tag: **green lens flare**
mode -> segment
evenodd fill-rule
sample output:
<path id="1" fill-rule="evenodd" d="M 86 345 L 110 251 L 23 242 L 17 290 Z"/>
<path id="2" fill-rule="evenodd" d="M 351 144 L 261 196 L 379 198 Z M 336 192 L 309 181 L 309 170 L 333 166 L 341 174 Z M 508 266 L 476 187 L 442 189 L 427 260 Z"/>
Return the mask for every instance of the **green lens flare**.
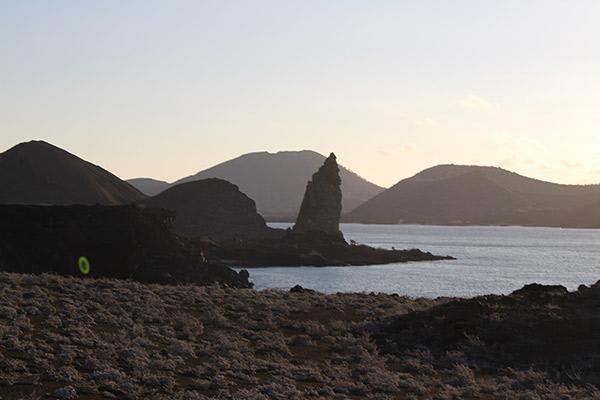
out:
<path id="1" fill-rule="evenodd" d="M 80 258 L 79 256 L 78 264 L 79 270 L 82 274 L 86 275 L 89 274 L 90 270 L 90 265 L 89 261 L 86 257 L 82 256 Z"/>

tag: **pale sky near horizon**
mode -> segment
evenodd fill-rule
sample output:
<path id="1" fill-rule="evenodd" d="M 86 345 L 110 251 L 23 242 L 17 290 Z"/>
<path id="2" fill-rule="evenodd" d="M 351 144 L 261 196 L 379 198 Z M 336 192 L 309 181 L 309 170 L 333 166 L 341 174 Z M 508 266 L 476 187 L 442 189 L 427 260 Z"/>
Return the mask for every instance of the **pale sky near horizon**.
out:
<path id="1" fill-rule="evenodd" d="M 144 176 L 171 181 L 247 152 L 310 149 L 326 154 L 334 150 L 340 163 L 379 185 L 388 186 L 425 168 L 442 163 L 495 165 L 532 177 L 562 183 L 600 183 L 600 0 L 476 1 L 311 1 L 0 1 L 0 152 L 30 139 L 43 139 L 102 166 L 122 178 Z"/>

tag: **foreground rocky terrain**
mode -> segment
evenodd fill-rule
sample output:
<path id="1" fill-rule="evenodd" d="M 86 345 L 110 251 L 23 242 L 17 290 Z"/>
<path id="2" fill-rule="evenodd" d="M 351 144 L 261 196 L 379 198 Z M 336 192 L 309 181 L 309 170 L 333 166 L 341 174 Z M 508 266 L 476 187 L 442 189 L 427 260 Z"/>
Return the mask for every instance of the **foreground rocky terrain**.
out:
<path id="1" fill-rule="evenodd" d="M 580 370 L 598 357 L 596 321 L 572 325 L 577 318 L 592 316 L 600 297 L 599 288 L 583 288 L 572 294 L 560 288 L 529 287 L 510 296 L 494 296 L 463 300 L 442 299 L 428 300 L 381 294 L 344 294 L 326 295 L 295 287 L 291 292 L 225 288 L 220 286 L 180 286 L 145 284 L 117 280 L 68 278 L 59 276 L 0 273 L 0 396 L 4 399 L 305 399 L 557 399 L 600 398 L 594 379 Z M 516 350 L 526 337 L 536 350 L 516 364 L 499 356 L 506 348 L 514 361 L 517 356 L 503 340 L 505 330 L 496 338 L 491 330 L 504 324 L 515 339 Z M 556 348 L 552 341 L 563 344 L 560 355 L 573 348 L 573 357 L 564 358 L 561 368 L 570 375 L 560 373 L 539 355 Z M 523 324 L 531 329 L 518 330 Z"/>

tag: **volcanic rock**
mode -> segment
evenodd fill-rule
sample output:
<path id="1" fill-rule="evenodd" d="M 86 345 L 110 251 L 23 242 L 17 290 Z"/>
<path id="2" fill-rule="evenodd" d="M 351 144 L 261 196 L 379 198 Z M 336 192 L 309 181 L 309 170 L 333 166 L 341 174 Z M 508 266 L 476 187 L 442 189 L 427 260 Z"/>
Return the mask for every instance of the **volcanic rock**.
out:
<path id="1" fill-rule="evenodd" d="M 254 267 L 287 266 L 335 266 L 372 265 L 418 261 L 428 261 L 453 260 L 453 257 L 436 255 L 416 249 L 400 250 L 390 250 L 362 245 L 350 245 L 338 236 L 333 235 L 318 231 L 302 234 L 296 234 L 291 231 L 283 231 L 283 236 L 262 240 L 257 242 L 249 241 L 231 241 L 227 242 L 203 241 L 199 244 L 206 252 L 210 260 L 232 266 L 250 268 Z"/>
<path id="2" fill-rule="evenodd" d="M 63 400 L 72 400 L 78 398 L 77 393 L 75 389 L 71 386 L 67 386 L 55 390 L 52 394 L 52 397 Z"/>
<path id="3" fill-rule="evenodd" d="M 468 299 L 456 299 L 424 311 L 409 313 L 383 323 L 373 335 L 382 352 L 400 354 L 426 348 L 440 366 L 448 362 L 448 354 L 460 355 L 460 362 L 484 373 L 491 373 L 506 368 L 543 370 L 563 383 L 570 384 L 574 382 L 600 385 L 600 343 L 598 336 L 600 329 L 600 288 L 581 286 L 577 292 L 568 292 L 565 286 L 530 284 L 506 296 L 489 295 Z"/>
<path id="4" fill-rule="evenodd" d="M 281 290 L 224 290 L 218 287 L 197 288 L 168 285 L 147 285 L 115 279 L 79 279 L 43 274 L 37 276 L 0 272 L 1 303 L 0 308 L 0 392 L 3 399 L 47 399 L 59 387 L 72 385 L 81 399 L 145 399 L 162 400 L 185 399 L 391 399 L 580 400 L 599 399 L 598 373 L 590 374 L 586 361 L 597 362 L 597 332 L 547 344 L 550 355 L 555 347 L 566 349 L 560 375 L 536 368 L 537 364 L 491 370 L 485 365 L 491 360 L 476 355 L 496 354 L 491 363 L 506 363 L 502 348 L 488 348 L 489 335 L 481 342 L 473 335 L 472 324 L 460 326 L 470 318 L 460 313 L 454 331 L 463 347 L 447 352 L 425 346 L 416 347 L 392 355 L 378 348 L 371 331 L 402 315 L 418 315 L 421 319 L 438 306 L 458 299 L 416 299 L 379 293 L 291 293 Z M 597 290 L 588 287 L 586 295 L 560 296 L 555 299 L 570 297 L 582 310 L 581 319 L 559 319 L 567 314 L 555 306 L 547 308 L 525 303 L 522 319 L 537 324 L 537 313 L 544 314 L 557 330 L 547 332 L 561 338 L 574 320 L 582 328 L 590 315 L 597 319 L 598 312 L 592 301 Z M 453 319 L 432 318 L 430 327 L 412 333 L 417 324 L 405 326 L 404 336 L 413 341 L 423 332 L 421 344 L 433 336 L 446 334 L 437 328 L 452 326 Z M 487 296 L 470 300 L 471 313 L 478 310 L 473 305 L 487 302 Z M 44 315 L 31 315 L 26 307 L 33 305 L 42 310 Z M 524 339 L 529 332 L 515 331 L 516 339 Z M 491 308 L 487 320 L 492 321 L 498 317 Z M 583 338 L 581 345 L 571 346 L 573 342 Z M 513 296 L 494 296 L 514 301 Z M 537 335 L 532 337 L 533 344 L 540 339 Z M 503 322 L 489 327 L 490 332 Z"/>
<path id="5" fill-rule="evenodd" d="M 299 234 L 316 231 L 319 231 L 341 237 L 341 233 L 339 229 L 341 210 L 342 193 L 340 188 L 341 182 L 335 154 L 331 153 L 317 172 L 313 174 L 312 179 L 307 184 L 305 193 L 296 223 L 293 228 L 294 232 Z"/>
<path id="6" fill-rule="evenodd" d="M 302 287 L 301 285 L 297 284 L 289 290 L 291 294 L 292 293 L 315 293 L 315 290 Z"/>

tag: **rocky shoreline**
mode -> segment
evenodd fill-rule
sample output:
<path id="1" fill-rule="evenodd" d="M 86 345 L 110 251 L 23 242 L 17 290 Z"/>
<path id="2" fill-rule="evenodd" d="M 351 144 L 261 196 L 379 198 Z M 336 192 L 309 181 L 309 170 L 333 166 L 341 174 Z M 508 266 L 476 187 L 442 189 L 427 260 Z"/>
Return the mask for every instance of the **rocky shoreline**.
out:
<path id="1" fill-rule="evenodd" d="M 418 249 L 398 250 L 390 250 L 352 243 L 350 244 L 338 236 L 316 231 L 308 234 L 298 234 L 290 230 L 283 231 L 278 237 L 259 241 L 234 241 L 220 242 L 204 241 L 197 244 L 205 250 L 211 262 L 220 263 L 235 267 L 249 268 L 262 267 L 284 267 L 307 266 L 321 267 L 326 266 L 357 266 L 426 261 L 455 260 L 453 256 L 441 256 L 422 251 Z"/>
<path id="2" fill-rule="evenodd" d="M 343 293 L 328 295 L 295 287 L 293 292 L 228 288 L 222 286 L 160 285 L 118 280 L 72 278 L 46 274 L 38 275 L 0 273 L 0 392 L 3 399 L 317 399 L 581 399 L 600 398 L 596 376 L 599 356 L 597 334 L 600 290 L 596 285 L 569 293 L 563 287 L 529 286 L 508 296 L 484 296 L 471 299 L 414 299 L 396 295 Z M 533 351 L 521 354 L 519 345 L 528 343 Z"/>

